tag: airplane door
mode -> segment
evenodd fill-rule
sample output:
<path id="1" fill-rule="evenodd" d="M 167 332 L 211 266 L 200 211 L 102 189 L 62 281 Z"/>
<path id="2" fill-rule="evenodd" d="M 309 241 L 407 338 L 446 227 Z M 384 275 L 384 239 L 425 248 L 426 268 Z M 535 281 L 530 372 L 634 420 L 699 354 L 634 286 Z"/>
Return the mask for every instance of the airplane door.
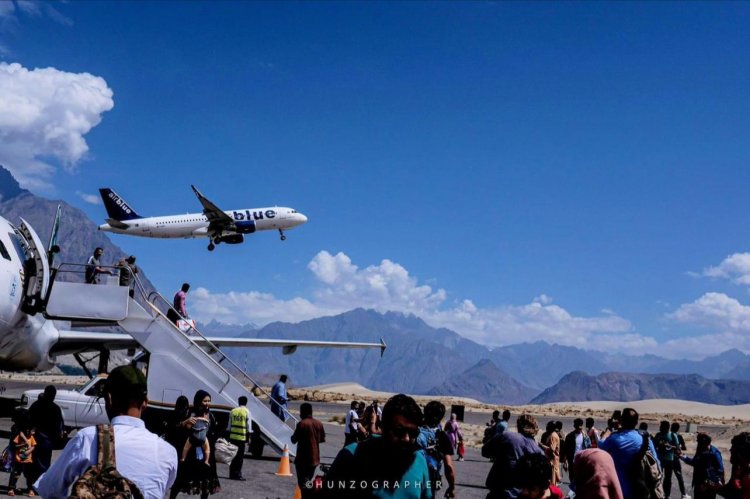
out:
<path id="1" fill-rule="evenodd" d="M 0 324 L 10 324 L 14 322 L 18 311 L 22 293 L 22 277 L 21 266 L 11 254 L 15 253 L 13 243 L 2 234 L 0 237 L 0 294 L 4 299 L 0 299 Z M 23 259 L 23 252 L 17 259 Z"/>
<path id="2" fill-rule="evenodd" d="M 35 264 L 35 276 L 30 275 L 25 278 L 29 279 L 36 277 L 28 288 L 26 294 L 27 298 L 36 296 L 40 298 L 45 298 L 49 287 L 50 272 L 49 265 L 44 245 L 32 227 L 21 217 L 21 225 L 19 229 L 26 240 L 30 252 Z"/>

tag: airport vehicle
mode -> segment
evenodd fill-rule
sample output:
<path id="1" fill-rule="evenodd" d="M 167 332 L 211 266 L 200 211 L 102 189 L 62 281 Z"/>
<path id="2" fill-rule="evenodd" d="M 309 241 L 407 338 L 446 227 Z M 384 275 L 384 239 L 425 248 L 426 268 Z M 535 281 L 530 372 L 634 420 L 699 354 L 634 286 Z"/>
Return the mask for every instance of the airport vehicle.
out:
<path id="1" fill-rule="evenodd" d="M 108 423 L 108 418 L 105 411 L 104 402 L 100 395 L 106 379 L 106 374 L 102 374 L 91 379 L 80 387 L 74 390 L 58 390 L 54 401 L 61 409 L 66 430 Z M 43 393 L 42 389 L 25 390 L 21 396 L 20 409 L 28 409 L 33 402 Z"/>
<path id="2" fill-rule="evenodd" d="M 238 397 L 245 395 L 262 439 L 280 454 L 286 445 L 294 456 L 296 447 L 291 441 L 293 417 L 288 424 L 275 416 L 261 397 L 268 396 L 258 384 L 221 351 L 221 346 L 281 346 L 285 354 L 293 353 L 299 346 L 311 346 L 345 348 L 377 348 L 384 352 L 385 343 L 352 343 L 243 338 L 207 338 L 194 328 L 184 333 L 165 316 L 172 303 L 155 291 L 148 292 L 138 276 L 134 276 L 135 294 L 130 298 L 128 286 L 87 284 L 68 278 L 77 273 L 82 282 L 85 265 L 62 263 L 53 268 L 52 242 L 56 241 L 57 221 L 47 250 L 31 226 L 23 218 L 18 228 L 0 216 L 0 369 L 9 371 L 44 370 L 53 367 L 55 355 L 100 352 L 100 372 L 106 372 L 108 353 L 111 349 L 127 349 L 137 351 L 138 365 L 147 373 L 149 406 L 144 418 L 151 428 L 158 428 L 180 394 L 190 397 L 200 388 L 210 393 L 219 424 L 226 424 L 227 413 L 236 405 Z M 62 329 L 57 321 L 118 326 L 124 333 Z"/>
<path id="3" fill-rule="evenodd" d="M 268 207 L 223 211 L 201 194 L 195 186 L 191 186 L 203 207 L 202 213 L 153 217 L 142 217 L 121 197 L 110 188 L 101 188 L 100 193 L 108 215 L 106 223 L 99 226 L 99 230 L 120 234 L 154 238 L 186 238 L 209 237 L 208 251 L 212 251 L 218 243 L 237 244 L 244 242 L 244 236 L 258 231 L 278 230 L 282 241 L 286 239 L 285 230 L 291 229 L 307 222 L 307 217 L 293 208 L 285 207 Z"/>

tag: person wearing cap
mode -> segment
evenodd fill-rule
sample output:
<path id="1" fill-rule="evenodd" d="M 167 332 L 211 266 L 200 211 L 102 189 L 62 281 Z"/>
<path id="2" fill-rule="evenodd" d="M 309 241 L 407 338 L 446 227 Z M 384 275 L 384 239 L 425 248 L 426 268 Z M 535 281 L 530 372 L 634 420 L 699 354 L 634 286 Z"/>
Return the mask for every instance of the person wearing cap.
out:
<path id="1" fill-rule="evenodd" d="M 117 263 L 116 267 L 119 268 L 119 285 L 129 287 L 129 294 L 131 298 L 134 297 L 134 291 L 133 287 L 135 274 L 139 274 L 139 268 L 135 265 L 136 257 L 132 255 L 122 259 Z"/>
<path id="2" fill-rule="evenodd" d="M 141 416 L 147 405 L 147 383 L 144 374 L 132 365 L 114 368 L 106 381 L 103 393 L 106 411 L 114 431 L 117 472 L 133 482 L 147 499 L 162 499 L 175 480 L 177 469 L 177 453 L 172 446 L 147 430 Z M 66 446 L 57 460 L 34 484 L 35 490 L 44 498 L 68 498 L 69 486 L 93 465 L 97 464 L 98 446 L 96 425 L 80 430 Z"/>

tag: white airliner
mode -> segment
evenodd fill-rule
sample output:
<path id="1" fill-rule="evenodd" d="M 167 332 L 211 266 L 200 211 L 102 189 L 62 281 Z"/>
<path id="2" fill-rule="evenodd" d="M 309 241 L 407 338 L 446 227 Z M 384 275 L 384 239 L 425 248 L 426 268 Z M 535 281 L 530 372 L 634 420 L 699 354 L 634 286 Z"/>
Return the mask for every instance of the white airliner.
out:
<path id="1" fill-rule="evenodd" d="M 52 247 L 56 241 L 59 212 L 47 250 L 32 227 L 22 219 L 19 227 L 15 227 L 6 219 L 0 216 L 0 369 L 9 371 L 46 370 L 54 366 L 54 357 L 58 355 L 115 349 L 131 349 L 140 346 L 129 334 L 88 331 L 75 331 L 62 329 L 52 320 L 45 317 L 49 289 L 53 286 L 50 265 Z M 318 341 L 302 340 L 304 341 L 248 338 L 201 338 L 194 341 L 199 344 L 209 342 L 216 346 L 269 347 L 282 347 L 285 354 L 293 353 L 298 347 L 374 348 L 385 349 L 385 344 Z"/>
<path id="2" fill-rule="evenodd" d="M 195 186 L 191 186 L 203 207 L 202 213 L 144 218 L 137 214 L 126 201 L 108 187 L 99 190 L 109 217 L 103 225 L 99 226 L 99 230 L 121 234 L 155 238 L 187 238 L 206 237 L 210 239 L 208 250 L 212 251 L 218 243 L 236 244 L 244 242 L 244 235 L 266 230 L 278 230 L 282 241 L 286 239 L 284 232 L 307 222 L 307 217 L 292 208 L 284 207 L 270 207 L 223 211 L 201 194 Z"/>

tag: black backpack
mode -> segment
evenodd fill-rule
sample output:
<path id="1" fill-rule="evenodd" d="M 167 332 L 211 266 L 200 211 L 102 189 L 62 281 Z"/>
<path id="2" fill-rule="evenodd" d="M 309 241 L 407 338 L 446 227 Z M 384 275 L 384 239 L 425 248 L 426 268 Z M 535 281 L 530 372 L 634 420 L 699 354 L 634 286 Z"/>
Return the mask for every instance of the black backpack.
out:
<path id="1" fill-rule="evenodd" d="M 649 447 L 649 436 L 645 433 L 640 433 L 643 439 L 641 447 L 632 464 L 631 481 L 631 488 L 632 496 L 641 499 L 665 499 L 665 494 L 663 488 L 663 473 L 656 458 L 652 453 Z"/>

